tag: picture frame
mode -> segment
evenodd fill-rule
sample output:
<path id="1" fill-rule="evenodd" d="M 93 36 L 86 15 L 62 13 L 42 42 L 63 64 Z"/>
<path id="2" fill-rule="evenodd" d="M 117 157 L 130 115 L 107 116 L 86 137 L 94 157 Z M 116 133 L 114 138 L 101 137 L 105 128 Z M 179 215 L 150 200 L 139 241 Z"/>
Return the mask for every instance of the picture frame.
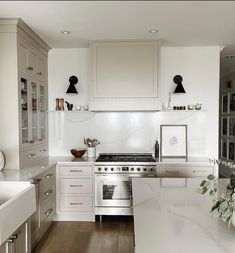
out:
<path id="1" fill-rule="evenodd" d="M 187 125 L 160 125 L 160 144 L 161 142 L 160 149 L 160 162 L 161 160 L 170 158 L 170 159 L 174 158 L 179 159 L 185 159 L 187 162 L 188 158 L 187 139 Z"/>

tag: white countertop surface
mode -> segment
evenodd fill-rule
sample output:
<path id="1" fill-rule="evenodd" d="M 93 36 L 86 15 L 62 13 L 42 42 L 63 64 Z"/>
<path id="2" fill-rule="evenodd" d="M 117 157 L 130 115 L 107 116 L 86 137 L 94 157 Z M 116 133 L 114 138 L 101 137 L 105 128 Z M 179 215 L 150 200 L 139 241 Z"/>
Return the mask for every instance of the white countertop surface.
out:
<path id="1" fill-rule="evenodd" d="M 135 253 L 235 253 L 235 229 L 232 225 L 228 230 L 228 226 L 219 219 L 211 217 L 210 211 L 212 203 L 211 198 L 207 195 L 202 195 L 196 192 L 203 178 L 147 178 L 133 178 L 133 193 L 134 215 L 135 243 L 136 244 Z M 224 184 L 228 181 L 220 179 L 220 183 Z"/>
<path id="2" fill-rule="evenodd" d="M 0 172 L 0 181 L 30 181 L 50 168 L 56 166 L 57 162 L 59 164 L 67 164 L 73 162 L 73 163 L 82 164 L 90 164 L 94 163 L 95 159 L 96 158 L 89 158 L 85 157 L 79 158 L 75 158 L 71 156 L 64 156 L 60 157 L 54 156 L 56 157 L 49 157 L 43 160 L 32 166 L 21 169 L 7 169 L 7 168 Z"/>

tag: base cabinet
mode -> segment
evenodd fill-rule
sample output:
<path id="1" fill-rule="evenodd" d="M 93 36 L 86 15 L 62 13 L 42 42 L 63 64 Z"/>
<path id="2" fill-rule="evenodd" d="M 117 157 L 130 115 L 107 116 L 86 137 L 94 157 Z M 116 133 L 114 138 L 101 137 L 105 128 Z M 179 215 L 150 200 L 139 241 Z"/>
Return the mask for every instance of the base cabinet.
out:
<path id="1" fill-rule="evenodd" d="M 176 164 L 165 164 L 163 165 L 157 165 L 157 176 L 160 177 L 174 177 L 178 178 L 185 177 L 206 177 L 210 174 L 214 174 L 214 167 L 212 164 L 204 165 L 198 165 L 180 164 L 182 165 Z"/>
<path id="2" fill-rule="evenodd" d="M 36 196 L 37 204 L 36 202 L 37 209 L 35 213 L 31 217 L 31 240 L 32 248 L 36 245 L 45 232 L 46 232 L 54 218 L 55 214 L 56 203 L 55 202 L 55 189 L 56 185 L 55 176 L 55 168 L 48 168 L 48 170 L 35 178 L 34 177 L 34 181 L 36 192 Z"/>
<path id="3" fill-rule="evenodd" d="M 30 222 L 26 222 L 18 228 L 16 232 L 12 234 L 4 244 L 0 246 L 0 253 L 31 253 L 30 240 L 30 235 L 29 230 Z"/>
<path id="4" fill-rule="evenodd" d="M 94 206 L 94 177 L 93 164 L 82 164 L 67 163 L 63 164 L 57 164 L 57 177 L 56 181 L 57 185 L 57 197 L 56 220 L 63 221 L 95 221 Z"/>

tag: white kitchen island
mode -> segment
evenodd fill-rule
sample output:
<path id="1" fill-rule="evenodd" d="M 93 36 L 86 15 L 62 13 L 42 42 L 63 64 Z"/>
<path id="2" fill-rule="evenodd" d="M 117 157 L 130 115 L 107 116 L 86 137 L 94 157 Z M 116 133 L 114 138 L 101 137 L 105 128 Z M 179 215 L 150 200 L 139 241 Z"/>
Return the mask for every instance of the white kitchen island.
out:
<path id="1" fill-rule="evenodd" d="M 219 219 L 211 217 L 210 211 L 212 203 L 211 198 L 207 195 L 202 195 L 196 192 L 203 178 L 133 178 L 133 195 L 134 217 L 135 245 L 135 253 L 235 253 L 235 229 L 232 225 L 228 230 L 228 226 Z M 220 180 L 220 184 L 225 184 L 227 180 Z"/>

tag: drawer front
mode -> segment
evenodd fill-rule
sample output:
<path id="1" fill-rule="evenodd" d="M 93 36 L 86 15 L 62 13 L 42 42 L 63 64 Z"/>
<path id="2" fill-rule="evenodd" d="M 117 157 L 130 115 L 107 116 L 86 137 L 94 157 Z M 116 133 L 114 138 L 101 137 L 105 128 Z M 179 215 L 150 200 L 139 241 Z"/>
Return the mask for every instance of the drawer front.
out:
<path id="1" fill-rule="evenodd" d="M 41 191 L 41 200 L 44 202 L 46 202 L 51 196 L 55 194 L 55 182 L 53 181 L 49 182 L 48 183 L 43 185 Z"/>
<path id="2" fill-rule="evenodd" d="M 92 192 L 92 179 L 60 179 L 59 182 L 59 192 L 62 194 L 91 194 Z"/>
<path id="3" fill-rule="evenodd" d="M 59 176 L 63 177 L 68 176 L 68 177 L 72 176 L 83 177 L 92 177 L 93 173 L 93 168 L 90 166 L 67 166 L 63 165 L 65 166 L 59 166 Z"/>
<path id="4" fill-rule="evenodd" d="M 161 177 L 190 177 L 192 176 L 191 169 L 187 167 L 183 167 L 179 166 L 181 167 L 173 166 L 175 167 L 163 167 L 165 168 L 160 167 L 158 170 L 158 176 Z"/>
<path id="5" fill-rule="evenodd" d="M 55 215 L 55 196 L 54 194 L 46 204 L 42 205 L 41 213 L 42 227 L 45 226 L 47 226 L 53 219 Z"/>
<path id="6" fill-rule="evenodd" d="M 59 205 L 60 211 L 64 212 L 65 211 L 74 212 L 79 211 L 90 212 L 93 210 L 92 203 L 92 197 L 90 196 L 60 196 L 59 201 Z"/>
<path id="7" fill-rule="evenodd" d="M 42 176 L 42 183 L 44 184 L 48 184 L 46 183 L 51 182 L 55 184 L 55 168 L 51 168 L 47 170 Z"/>
<path id="8" fill-rule="evenodd" d="M 192 177 L 206 177 L 210 174 L 214 174 L 214 170 L 212 166 L 204 166 L 202 167 L 192 167 L 191 169 Z"/>

